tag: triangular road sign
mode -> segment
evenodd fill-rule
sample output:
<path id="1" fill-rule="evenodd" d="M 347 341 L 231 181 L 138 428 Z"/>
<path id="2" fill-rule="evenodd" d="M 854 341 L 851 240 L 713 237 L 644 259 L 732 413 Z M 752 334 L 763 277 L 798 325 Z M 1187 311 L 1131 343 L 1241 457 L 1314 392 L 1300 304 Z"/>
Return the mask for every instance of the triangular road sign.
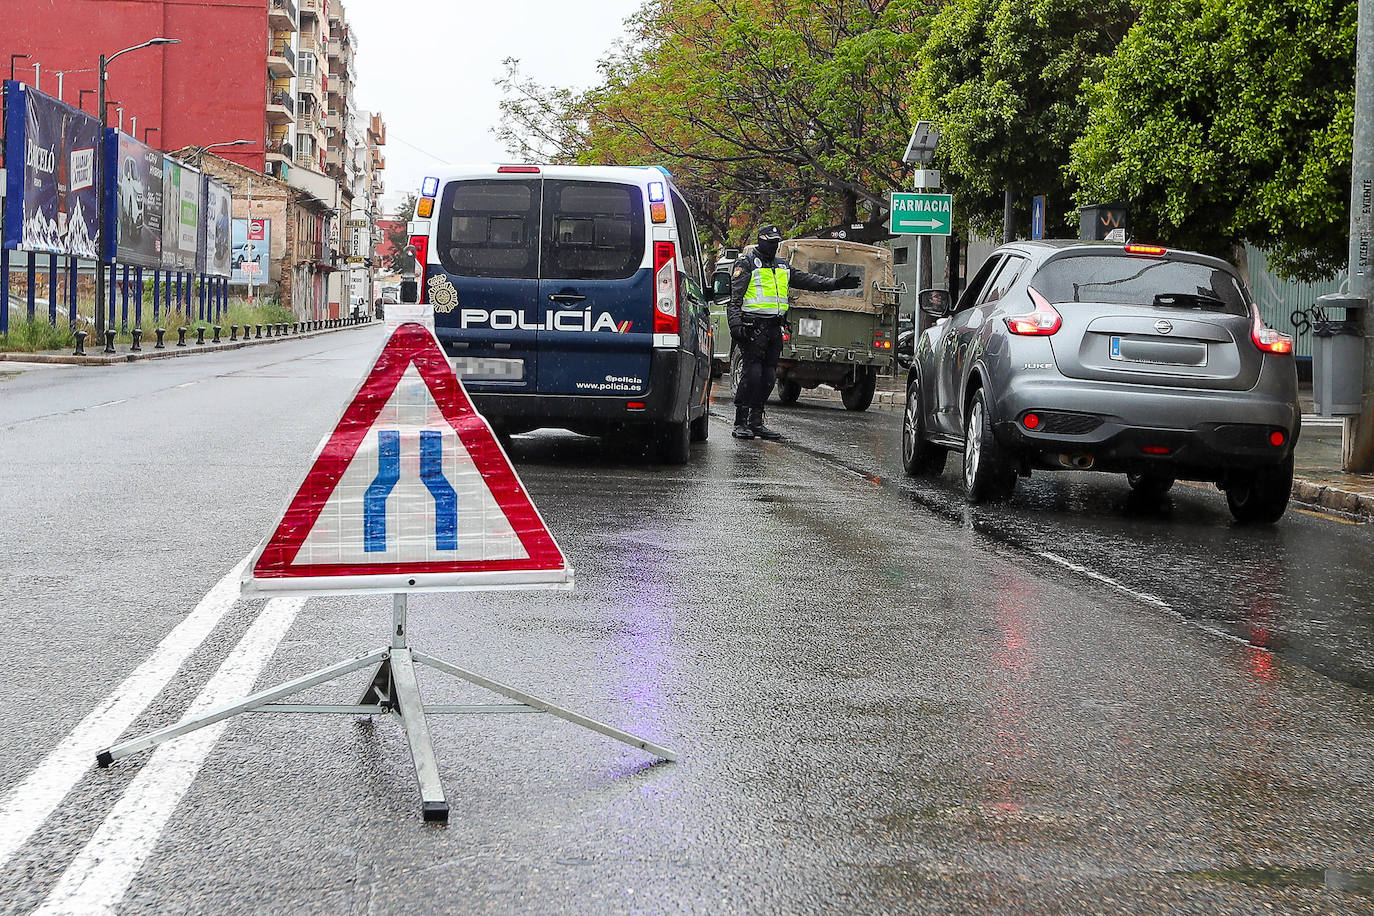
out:
<path id="1" fill-rule="evenodd" d="M 250 592 L 386 592 L 571 586 L 573 574 L 484 417 L 477 413 L 430 329 L 418 323 L 404 323 L 395 329 L 330 435 L 324 439 L 301 486 L 244 575 L 244 589 Z"/>

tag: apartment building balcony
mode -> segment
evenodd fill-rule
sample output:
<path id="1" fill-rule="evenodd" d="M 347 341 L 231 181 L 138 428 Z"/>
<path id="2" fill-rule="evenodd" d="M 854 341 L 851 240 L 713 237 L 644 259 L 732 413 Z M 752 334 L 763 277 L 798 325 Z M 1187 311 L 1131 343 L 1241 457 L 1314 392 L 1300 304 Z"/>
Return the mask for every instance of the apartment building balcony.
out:
<path id="1" fill-rule="evenodd" d="M 367 140 L 370 145 L 377 146 L 382 146 L 386 144 L 386 126 L 384 121 L 380 115 L 375 113 L 370 116 L 367 131 Z"/>
<path id="2" fill-rule="evenodd" d="M 269 24 L 271 28 L 289 31 L 294 31 L 297 27 L 297 12 L 295 3 L 291 0 L 272 0 L 269 9 Z"/>
<path id="3" fill-rule="evenodd" d="M 293 158 L 293 151 L 292 144 L 284 137 L 270 138 L 266 143 L 266 161 L 279 161 L 290 162 Z"/>
<path id="4" fill-rule="evenodd" d="M 342 130 L 345 126 L 345 124 L 342 112 L 336 109 L 331 109 L 327 111 L 324 123 L 326 127 L 331 128 L 337 131 Z"/>
<path id="5" fill-rule="evenodd" d="M 266 101 L 266 116 L 269 123 L 294 123 L 295 119 L 296 107 L 295 99 L 290 92 L 280 89 L 268 91 Z"/>
<path id="6" fill-rule="evenodd" d="M 308 17 L 318 19 L 320 15 L 322 0 L 299 0 L 299 7 L 302 20 Z"/>
<path id="7" fill-rule="evenodd" d="M 318 107 L 322 100 L 323 93 L 320 78 L 312 76 L 302 76 L 297 79 L 297 91 L 303 105 L 312 105 Z"/>
<path id="8" fill-rule="evenodd" d="M 312 151 L 302 149 L 296 152 L 294 160 L 297 165 L 316 171 L 320 171 L 320 165 L 317 154 Z"/>
<path id="9" fill-rule="evenodd" d="M 384 170 L 386 167 L 385 157 L 376 149 L 369 150 L 371 157 L 371 162 L 370 167 L 374 170 Z"/>
<path id="10" fill-rule="evenodd" d="M 269 48 L 267 64 L 268 73 L 273 77 L 279 79 L 291 78 L 296 76 L 296 55 L 289 43 L 285 41 L 273 41 Z"/>

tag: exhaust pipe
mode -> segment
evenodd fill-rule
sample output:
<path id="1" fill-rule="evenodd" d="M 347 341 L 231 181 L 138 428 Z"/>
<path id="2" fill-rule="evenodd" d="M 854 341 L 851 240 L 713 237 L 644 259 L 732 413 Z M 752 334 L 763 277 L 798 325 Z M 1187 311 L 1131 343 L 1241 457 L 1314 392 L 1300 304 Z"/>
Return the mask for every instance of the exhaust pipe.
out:
<path id="1" fill-rule="evenodd" d="M 1062 467 L 1071 469 L 1086 470 L 1092 468 L 1094 464 L 1094 459 L 1093 455 L 1086 453 L 1077 453 L 1075 454 L 1060 454 L 1057 459 Z"/>

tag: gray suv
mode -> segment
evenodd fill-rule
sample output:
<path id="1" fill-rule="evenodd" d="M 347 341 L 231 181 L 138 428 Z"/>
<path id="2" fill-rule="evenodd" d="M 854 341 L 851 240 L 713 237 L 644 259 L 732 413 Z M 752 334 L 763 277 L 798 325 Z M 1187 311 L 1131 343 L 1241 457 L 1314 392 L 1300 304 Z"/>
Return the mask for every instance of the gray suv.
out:
<path id="1" fill-rule="evenodd" d="M 939 474 L 950 450 L 963 454 L 963 489 L 969 502 L 1010 498 L 1017 478 L 1038 470 L 1073 469 L 1125 473 L 1133 490 L 1160 497 L 1179 479 L 1211 481 L 1226 493 L 1231 514 L 1241 523 L 1273 523 L 1284 514 L 1292 486 L 1294 449 L 1301 423 L 1292 338 L 1265 326 L 1241 278 L 1227 262 L 1199 254 L 1151 246 L 1047 240 L 1011 243 L 993 252 L 954 304 L 943 289 L 921 292 L 921 310 L 938 320 L 919 337 L 908 376 L 902 459 L 908 475 Z"/>

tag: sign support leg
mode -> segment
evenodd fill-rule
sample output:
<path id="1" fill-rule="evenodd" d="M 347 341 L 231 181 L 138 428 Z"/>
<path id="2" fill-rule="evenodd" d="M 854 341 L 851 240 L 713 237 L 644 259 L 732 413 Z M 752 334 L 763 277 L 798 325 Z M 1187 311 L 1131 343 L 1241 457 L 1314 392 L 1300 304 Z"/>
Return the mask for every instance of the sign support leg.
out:
<path id="1" fill-rule="evenodd" d="M 406 734 L 415 770 L 422 803 L 422 816 L 425 821 L 448 822 L 449 808 L 444 796 L 436 758 L 414 667 L 411 651 L 407 645 L 406 626 L 407 596 L 404 592 L 393 595 L 393 634 L 389 660 L 382 665 L 389 671 L 392 712 L 399 716 Z M 383 674 L 380 668 L 374 686 Z"/>

